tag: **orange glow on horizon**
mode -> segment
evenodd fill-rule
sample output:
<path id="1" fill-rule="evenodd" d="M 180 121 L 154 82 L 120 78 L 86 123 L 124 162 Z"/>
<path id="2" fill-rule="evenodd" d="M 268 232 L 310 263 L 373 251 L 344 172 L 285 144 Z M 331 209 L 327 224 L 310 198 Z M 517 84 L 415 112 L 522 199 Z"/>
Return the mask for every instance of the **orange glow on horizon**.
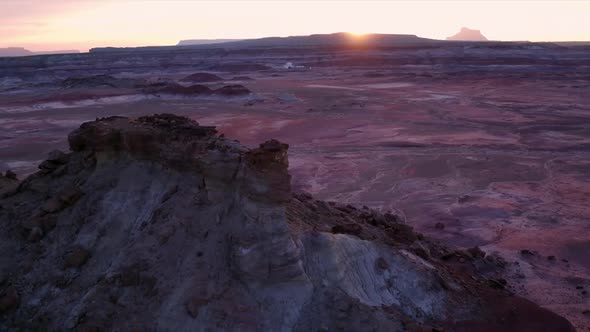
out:
<path id="1" fill-rule="evenodd" d="M 368 33 L 387 33 L 414 34 L 426 38 L 443 39 L 456 33 L 463 26 L 479 30 L 490 40 L 571 41 L 590 40 L 590 24 L 586 23 L 590 12 L 590 1 L 528 1 L 524 0 L 508 1 L 437 1 L 433 0 L 411 1 L 336 1 L 332 0 L 306 1 L 178 1 L 98 0 L 80 1 L 56 0 L 42 2 L 29 0 L 0 0 L 0 47 L 20 46 L 34 50 L 77 49 L 85 51 L 92 47 L 109 46 L 172 45 L 183 39 L 207 39 L 224 38 L 239 39 L 350 31 L 353 38 L 360 38 Z"/>
<path id="2" fill-rule="evenodd" d="M 360 38 L 364 37 L 368 34 L 370 33 L 360 32 L 346 32 L 350 35 L 355 38 Z"/>

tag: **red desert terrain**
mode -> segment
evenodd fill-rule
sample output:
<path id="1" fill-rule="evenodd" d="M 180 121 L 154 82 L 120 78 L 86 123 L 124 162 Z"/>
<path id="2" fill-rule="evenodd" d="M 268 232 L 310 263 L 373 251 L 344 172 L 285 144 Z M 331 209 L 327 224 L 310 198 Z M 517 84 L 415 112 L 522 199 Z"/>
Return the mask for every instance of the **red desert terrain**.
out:
<path id="1" fill-rule="evenodd" d="M 515 43 L 431 41 L 402 36 L 403 43 L 393 44 L 385 37 L 375 37 L 370 44 L 342 45 L 339 36 L 333 44 L 287 43 L 269 47 L 265 39 L 261 45 L 230 42 L 225 47 L 200 45 L 172 52 L 169 48 L 125 49 L 97 49 L 88 54 L 40 56 L 0 59 L 0 170 L 13 170 L 20 179 L 37 171 L 37 166 L 54 149 L 68 150 L 67 134 L 85 122 L 112 115 L 135 117 L 159 113 L 170 113 L 186 116 L 252 148 L 271 138 L 289 143 L 289 169 L 293 190 L 308 192 L 319 199 L 397 214 L 416 230 L 449 246 L 463 249 L 477 247 L 489 255 L 498 255 L 506 261 L 501 282 L 507 289 L 568 319 L 580 331 L 590 330 L 590 99 L 590 47 L 582 45 L 567 46 L 545 43 Z M 193 83 L 183 81 L 195 73 L 216 75 L 221 81 Z"/>
<path id="2" fill-rule="evenodd" d="M 288 167 L 288 145 L 271 139 L 250 150 L 216 131 L 215 127 L 199 125 L 196 121 L 170 113 L 132 118 L 116 116 L 85 123 L 68 135 L 69 153 L 53 150 L 35 173 L 19 184 L 11 173 L 1 176 L 0 255 L 0 304 L 0 330 L 101 331 L 119 330 L 232 331 L 444 331 L 575 331 L 565 318 L 505 290 L 506 282 L 501 276 L 506 263 L 502 258 L 475 248 L 454 251 L 415 232 L 399 215 L 314 199 L 310 194 L 293 192 Z"/>

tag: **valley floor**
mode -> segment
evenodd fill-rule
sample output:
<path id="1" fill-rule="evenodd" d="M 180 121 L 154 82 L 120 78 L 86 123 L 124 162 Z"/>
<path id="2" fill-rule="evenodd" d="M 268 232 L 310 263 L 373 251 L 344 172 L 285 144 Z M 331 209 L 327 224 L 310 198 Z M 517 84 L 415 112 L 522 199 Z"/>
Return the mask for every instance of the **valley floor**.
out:
<path id="1" fill-rule="evenodd" d="M 290 168 L 294 188 L 312 193 L 316 198 L 372 207 L 383 211 L 396 210 L 417 230 L 448 244 L 463 247 L 478 246 L 487 252 L 497 252 L 509 262 L 509 284 L 516 292 L 567 318 L 581 331 L 590 330 L 590 148 L 590 69 L 531 66 L 482 66 L 478 68 L 422 65 L 357 68 L 320 67 L 297 71 L 278 70 L 242 72 L 253 80 L 238 81 L 254 93 L 248 97 L 220 98 L 161 97 L 112 88 L 82 89 L 67 91 L 50 86 L 7 89 L 0 93 L 0 170 L 11 169 L 22 177 L 33 172 L 50 150 L 67 148 L 66 135 L 82 122 L 113 115 L 135 116 L 158 113 L 172 113 L 189 117 L 204 125 L 216 125 L 219 131 L 250 147 L 273 137 L 289 144 Z M 197 70 L 188 70 L 167 75 L 167 79 L 179 79 Z M 136 77 L 152 78 L 158 74 L 144 73 Z M 235 76 L 222 72 L 217 72 L 222 78 Z M 228 83 L 211 83 L 215 88 Z"/>

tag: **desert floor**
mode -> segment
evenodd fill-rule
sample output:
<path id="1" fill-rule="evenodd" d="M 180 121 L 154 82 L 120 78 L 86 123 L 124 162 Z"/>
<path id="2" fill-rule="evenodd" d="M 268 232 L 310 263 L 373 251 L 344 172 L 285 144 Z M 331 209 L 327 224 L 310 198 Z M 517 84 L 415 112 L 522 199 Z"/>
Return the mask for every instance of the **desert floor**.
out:
<path id="1" fill-rule="evenodd" d="M 51 86 L 6 89 L 0 93 L 0 170 L 11 169 L 22 177 L 32 173 L 50 150 L 67 150 L 67 134 L 83 122 L 112 115 L 135 116 L 157 113 L 173 113 L 190 117 L 205 125 L 216 125 L 220 132 L 252 147 L 272 137 L 288 143 L 293 188 L 310 192 L 318 198 L 396 211 L 418 230 L 447 244 L 463 247 L 479 246 L 488 253 L 497 252 L 508 261 L 508 282 L 514 291 L 568 318 L 581 331 L 590 329 L 590 215 L 590 79 L 572 69 L 565 73 L 532 66 L 496 66 L 482 70 L 415 65 L 373 69 L 320 67 L 296 71 L 242 72 L 253 80 L 232 81 L 245 86 L 254 93 L 247 97 L 221 98 L 182 97 L 146 95 L 133 90 L 102 88 L 66 90 Z M 180 79 L 192 71 L 171 73 L 167 79 Z M 220 72 L 220 76 L 228 79 L 236 75 Z M 221 83 L 208 84 L 216 88 L 227 83 Z M 135 76 L 149 78 L 151 74 Z"/>

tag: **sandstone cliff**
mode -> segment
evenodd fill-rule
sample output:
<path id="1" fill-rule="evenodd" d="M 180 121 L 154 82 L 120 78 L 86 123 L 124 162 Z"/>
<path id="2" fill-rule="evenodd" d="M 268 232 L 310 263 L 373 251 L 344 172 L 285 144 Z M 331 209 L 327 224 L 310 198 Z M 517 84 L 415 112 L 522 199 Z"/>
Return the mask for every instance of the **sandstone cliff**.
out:
<path id="1" fill-rule="evenodd" d="M 504 262 L 479 250 L 452 251 L 417 234 L 394 214 L 318 201 L 303 193 L 291 193 L 286 144 L 270 140 L 251 150 L 205 126 L 172 114 L 136 118 L 112 117 L 86 123 L 69 135 L 70 153 L 52 152 L 37 173 L 16 184 L 14 179 L 5 179 L 0 204 L 0 330 L 99 331 L 105 330 L 234 331 L 434 331 L 433 328 L 460 331 L 573 331 L 565 319 L 504 291 L 504 282 L 495 275 Z"/>

